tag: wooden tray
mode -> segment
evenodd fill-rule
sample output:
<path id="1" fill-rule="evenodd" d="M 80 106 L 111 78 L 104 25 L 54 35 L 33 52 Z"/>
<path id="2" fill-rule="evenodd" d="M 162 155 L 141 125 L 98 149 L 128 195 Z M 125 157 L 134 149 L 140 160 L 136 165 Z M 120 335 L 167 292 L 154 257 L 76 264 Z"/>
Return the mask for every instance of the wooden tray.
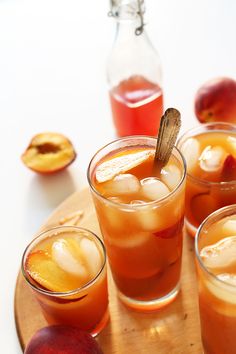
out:
<path id="1" fill-rule="evenodd" d="M 148 354 L 158 353 L 179 354 L 197 354 L 202 353 L 200 334 L 200 327 L 198 315 L 197 293 L 194 264 L 193 241 L 187 234 L 184 238 L 184 248 L 181 287 L 181 291 L 176 300 L 170 305 L 156 313 L 152 314 L 146 314 L 138 313 L 128 309 L 117 299 L 114 285 L 109 275 L 109 285 L 110 313 L 111 319 L 109 325 L 101 332 L 97 338 L 105 354 L 125 354 L 129 353 Z M 19 340 L 23 350 L 31 337 L 38 329 L 47 325 L 43 317 L 39 306 L 21 274 L 19 273 L 16 285 L 15 294 L 15 321 Z M 77 192 L 71 196 L 60 205 L 45 224 L 40 231 L 47 228 L 58 225 L 61 219 L 65 216 L 78 210 L 81 210 L 85 213 L 77 225 L 91 229 L 100 236 L 100 232 L 89 190 L 85 189 Z"/>

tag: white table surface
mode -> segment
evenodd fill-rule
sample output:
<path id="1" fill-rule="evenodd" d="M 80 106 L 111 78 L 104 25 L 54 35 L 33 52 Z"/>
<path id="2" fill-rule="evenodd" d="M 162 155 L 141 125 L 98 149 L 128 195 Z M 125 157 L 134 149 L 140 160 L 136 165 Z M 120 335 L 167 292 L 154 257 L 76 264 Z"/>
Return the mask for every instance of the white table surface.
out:
<path id="1" fill-rule="evenodd" d="M 115 136 L 110 113 L 105 72 L 106 60 L 112 44 L 115 31 L 115 22 L 107 17 L 108 7 L 108 0 L 68 0 L 0 0 L 0 142 L 1 210 L 0 285 L 0 352 L 6 354 L 21 354 L 15 329 L 13 306 L 15 282 L 23 250 L 28 242 L 59 203 L 76 190 L 86 185 L 86 169 L 90 158 L 97 148 L 112 140 Z M 158 50 L 162 60 L 164 79 L 165 107 L 174 106 L 182 112 L 183 126 L 182 131 L 198 124 L 193 112 L 193 100 L 197 88 L 208 79 L 219 76 L 228 76 L 236 78 L 236 2 L 232 0 L 200 0 L 196 1 L 182 0 L 146 0 L 146 28 L 154 45 Z M 56 131 L 65 134 L 72 140 L 78 154 L 76 161 L 64 172 L 50 177 L 40 177 L 26 168 L 21 161 L 20 157 L 32 136 L 42 131 Z"/>

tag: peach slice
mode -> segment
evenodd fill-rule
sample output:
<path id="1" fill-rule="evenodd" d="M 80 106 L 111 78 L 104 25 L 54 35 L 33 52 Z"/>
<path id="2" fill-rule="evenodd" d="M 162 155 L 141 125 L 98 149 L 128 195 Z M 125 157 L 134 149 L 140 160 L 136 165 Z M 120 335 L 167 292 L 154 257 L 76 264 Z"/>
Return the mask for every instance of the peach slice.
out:
<path id="1" fill-rule="evenodd" d="M 182 231 L 184 223 L 184 218 L 180 218 L 182 219 L 180 220 L 175 224 L 166 229 L 159 231 L 152 234 L 155 235 L 157 237 L 165 239 L 169 239 L 175 237 L 177 237 Z"/>
<path id="2" fill-rule="evenodd" d="M 76 153 L 72 144 L 68 138 L 61 134 L 57 133 L 46 132 L 35 135 L 31 140 L 29 145 L 25 151 L 21 156 L 22 160 L 27 167 L 36 172 L 43 174 L 48 174 L 52 173 L 57 172 L 65 168 L 74 161 L 76 157 Z"/>
<path id="3" fill-rule="evenodd" d="M 223 166 L 221 174 L 222 178 L 222 181 L 231 181 L 236 180 L 236 160 L 232 155 L 228 155 L 225 160 Z"/>
<path id="4" fill-rule="evenodd" d="M 105 161 L 98 166 L 96 170 L 96 180 L 100 183 L 108 181 L 112 179 L 119 174 L 127 172 L 132 169 L 143 163 L 143 162 L 147 160 L 151 157 L 154 156 L 155 152 L 154 150 L 147 149 L 147 150 L 135 152 L 129 154 L 116 157 L 113 158 Z"/>
<path id="5" fill-rule="evenodd" d="M 217 209 L 217 201 L 213 196 L 208 193 L 202 193 L 194 196 L 191 201 L 190 204 L 191 211 L 194 218 L 198 223 L 200 223 L 210 214 Z"/>
<path id="6" fill-rule="evenodd" d="M 66 272 L 61 268 L 53 260 L 49 253 L 42 250 L 37 250 L 36 252 L 30 253 L 26 261 L 26 271 L 33 280 L 45 289 L 56 292 L 64 292 L 76 289 L 80 287 L 82 283 L 80 278 Z"/>

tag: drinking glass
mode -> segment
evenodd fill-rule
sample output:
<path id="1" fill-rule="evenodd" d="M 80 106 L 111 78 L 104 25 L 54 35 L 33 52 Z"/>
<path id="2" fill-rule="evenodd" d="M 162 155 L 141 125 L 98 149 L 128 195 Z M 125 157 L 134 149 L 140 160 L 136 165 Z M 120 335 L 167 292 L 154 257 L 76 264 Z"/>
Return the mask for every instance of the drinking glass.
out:
<path id="1" fill-rule="evenodd" d="M 153 157 L 157 140 L 151 137 L 143 136 L 133 136 L 119 139 L 101 148 L 93 157 L 88 168 L 88 179 L 101 230 L 103 236 L 114 281 L 117 287 L 119 297 L 127 306 L 140 311 L 154 311 L 173 301 L 178 293 L 180 276 L 182 251 L 182 235 L 184 212 L 185 184 L 185 177 L 186 171 L 184 159 L 178 149 L 174 147 L 170 160 L 170 169 L 174 171 L 178 170 L 178 179 L 175 187 L 164 196 L 157 200 L 148 201 L 145 199 L 140 201 L 140 195 L 132 194 L 130 200 L 125 202 L 115 191 L 113 196 L 109 197 L 105 195 L 111 183 L 96 183 L 96 172 L 103 162 L 110 160 L 115 156 L 127 159 L 134 158 L 128 153 L 133 152 L 141 155 L 150 150 L 152 157 L 144 161 L 120 176 L 120 180 L 128 178 L 131 184 L 126 187 L 130 189 L 133 182 L 137 185 L 138 175 L 140 180 L 145 181 L 153 178 Z M 119 159 L 114 158 L 112 163 L 115 169 Z M 125 185 L 121 188 L 126 189 Z"/>
<path id="2" fill-rule="evenodd" d="M 236 141 L 236 125 L 227 123 L 218 122 L 214 123 L 203 124 L 186 132 L 179 140 L 177 145 L 185 157 L 187 165 L 186 194 L 186 201 L 185 222 L 188 233 L 194 237 L 198 228 L 201 223 L 209 214 L 222 207 L 236 203 L 236 179 L 233 175 L 232 180 L 229 178 L 230 174 L 236 174 Z M 217 157 L 212 153 L 212 159 L 209 159 L 209 163 L 208 170 L 201 170 L 201 177 L 196 176 L 196 170 L 199 174 L 199 162 L 201 158 L 198 151 L 198 142 L 206 145 L 205 152 L 205 157 L 210 156 L 212 146 L 217 152 Z M 225 157 L 225 162 L 221 164 L 217 165 L 218 170 L 214 172 L 214 166 L 215 160 L 220 159 L 221 152 Z M 226 170 L 224 173 L 226 180 L 220 174 L 225 164 Z M 209 181 L 209 176 L 214 179 Z"/>
<path id="3" fill-rule="evenodd" d="M 61 324 L 76 325 L 81 329 L 89 332 L 94 336 L 98 334 L 105 326 L 109 318 L 108 305 L 107 277 L 106 264 L 106 252 L 102 241 L 93 233 L 86 229 L 73 226 L 58 226 L 40 233 L 27 247 L 23 255 L 22 262 L 22 272 L 27 283 L 32 290 L 41 307 L 44 316 L 49 324 Z M 93 272 L 84 285 L 73 288 L 68 291 L 60 290 L 63 284 L 63 279 L 70 283 L 75 284 L 74 274 L 77 264 L 75 258 L 78 253 L 83 260 L 83 267 L 92 267 L 96 264 L 97 268 Z M 67 254 L 68 249 L 63 248 L 66 242 L 71 244 L 72 250 L 70 255 Z M 47 286 L 52 281 L 57 287 L 56 291 L 48 289 Z M 59 252 L 58 256 L 53 255 L 52 247 L 55 247 L 56 241 Z M 80 249 L 81 240 L 83 240 L 83 244 L 87 244 L 86 248 Z M 98 254 L 94 249 L 95 246 L 100 255 L 99 261 L 95 260 Z M 45 275 L 43 284 L 41 279 Z M 31 272 L 36 272 L 37 277 Z"/>
<path id="4" fill-rule="evenodd" d="M 236 204 L 219 209 L 214 212 L 202 223 L 197 232 L 195 240 L 195 248 L 197 275 L 199 292 L 199 306 L 201 325 L 202 342 L 205 354 L 231 354 L 236 353 L 236 343 L 235 339 L 236 335 L 236 264 L 235 260 L 236 248 Z"/>

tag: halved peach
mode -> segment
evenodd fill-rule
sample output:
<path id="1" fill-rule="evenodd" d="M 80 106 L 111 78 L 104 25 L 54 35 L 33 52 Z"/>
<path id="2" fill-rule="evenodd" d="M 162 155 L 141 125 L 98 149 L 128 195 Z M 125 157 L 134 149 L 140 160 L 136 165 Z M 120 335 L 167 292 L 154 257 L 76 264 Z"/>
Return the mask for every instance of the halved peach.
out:
<path id="1" fill-rule="evenodd" d="M 49 132 L 46 132 L 35 135 L 31 140 L 29 145 L 25 151 L 21 156 L 22 160 L 26 166 L 36 172 L 44 174 L 48 174 L 52 173 L 57 172 L 65 168 L 74 161 L 76 157 L 76 153 L 72 144 L 68 138 L 61 134 Z"/>

